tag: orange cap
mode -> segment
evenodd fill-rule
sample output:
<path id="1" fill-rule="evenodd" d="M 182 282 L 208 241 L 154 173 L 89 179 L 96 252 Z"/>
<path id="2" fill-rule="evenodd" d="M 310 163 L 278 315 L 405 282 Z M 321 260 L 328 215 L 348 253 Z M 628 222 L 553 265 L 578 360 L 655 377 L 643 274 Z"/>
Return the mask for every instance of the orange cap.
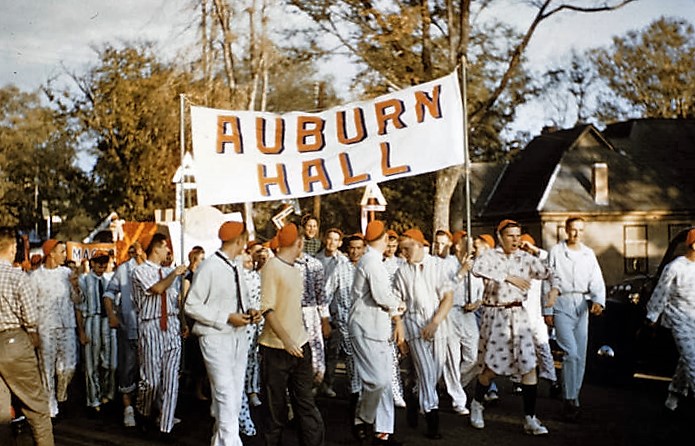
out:
<path id="1" fill-rule="evenodd" d="M 425 246 L 427 245 L 427 241 L 425 240 L 424 236 L 420 230 L 416 228 L 413 228 L 406 231 L 401 236 L 406 237 L 412 239 L 422 245 Z"/>
<path id="2" fill-rule="evenodd" d="M 44 256 L 48 256 L 52 251 L 58 244 L 58 240 L 54 239 L 48 239 L 43 243 L 42 248 L 44 255 Z"/>
<path id="3" fill-rule="evenodd" d="M 377 220 L 372 220 L 367 226 L 365 237 L 365 241 L 370 242 L 374 241 L 380 238 L 385 232 L 385 226 L 383 221 Z"/>
<path id="4" fill-rule="evenodd" d="M 288 247 L 295 243 L 298 237 L 298 231 L 297 226 L 293 223 L 289 223 L 282 227 L 277 233 L 278 247 Z"/>
<path id="5" fill-rule="evenodd" d="M 445 235 L 452 241 L 453 241 L 453 237 L 452 233 L 448 230 L 444 229 L 440 229 L 435 232 L 435 235 L 439 235 L 441 234 Z"/>
<path id="6" fill-rule="evenodd" d="M 509 219 L 504 219 L 498 224 L 497 228 L 497 232 L 501 232 L 502 231 L 506 228 L 510 226 L 520 227 L 521 225 L 517 222 L 513 220 Z"/>
<path id="7" fill-rule="evenodd" d="M 495 246 L 495 241 L 493 237 L 491 235 L 487 234 L 482 234 L 477 237 L 480 239 L 493 249 Z"/>
<path id="8" fill-rule="evenodd" d="M 390 228 L 387 232 L 389 239 L 394 238 L 398 238 L 398 234 L 395 230 L 391 229 Z"/>
<path id="9" fill-rule="evenodd" d="M 268 246 L 271 250 L 275 251 L 278 248 L 279 244 L 278 236 L 276 235 L 268 242 Z"/>
<path id="10" fill-rule="evenodd" d="M 233 240 L 243 233 L 245 231 L 245 227 L 244 223 L 235 221 L 227 221 L 221 225 L 218 232 L 218 236 L 220 240 L 224 242 Z"/>
<path id="11" fill-rule="evenodd" d="M 691 229 L 690 229 L 687 235 L 686 240 L 686 244 L 689 248 L 694 242 L 695 244 L 695 228 Z"/>

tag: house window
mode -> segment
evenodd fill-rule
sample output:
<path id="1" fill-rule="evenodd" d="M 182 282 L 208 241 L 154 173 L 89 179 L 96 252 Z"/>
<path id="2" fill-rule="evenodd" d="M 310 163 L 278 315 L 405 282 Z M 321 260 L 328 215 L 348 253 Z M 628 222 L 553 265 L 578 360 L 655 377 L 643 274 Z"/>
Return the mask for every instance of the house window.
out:
<path id="1" fill-rule="evenodd" d="M 629 225 L 624 227 L 624 270 L 626 274 L 647 274 L 648 270 L 648 253 L 647 248 L 648 244 L 647 229 L 647 225 Z"/>
<path id="2" fill-rule="evenodd" d="M 691 227 L 691 225 L 684 223 L 682 224 L 669 224 L 668 227 L 669 238 L 668 239 L 669 242 L 678 234 L 683 230 L 687 229 Z"/>

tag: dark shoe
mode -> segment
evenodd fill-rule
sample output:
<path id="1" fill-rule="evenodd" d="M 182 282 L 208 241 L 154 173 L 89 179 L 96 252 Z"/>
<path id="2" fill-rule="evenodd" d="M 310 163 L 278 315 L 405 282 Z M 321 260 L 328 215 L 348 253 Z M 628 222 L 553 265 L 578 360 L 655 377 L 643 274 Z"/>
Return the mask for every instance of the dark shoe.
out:
<path id="1" fill-rule="evenodd" d="M 430 439 L 437 440 L 442 438 L 439 428 L 439 418 L 438 409 L 434 409 L 429 412 L 425 413 L 425 417 L 427 424 L 427 430 L 425 436 Z"/>
<path id="2" fill-rule="evenodd" d="M 365 440 L 372 435 L 373 431 L 373 425 L 366 423 L 360 423 L 358 424 L 353 424 L 352 429 L 352 434 L 355 439 L 359 441 Z"/>
<path id="3" fill-rule="evenodd" d="M 419 410 L 419 403 L 417 397 L 408 397 L 406 403 L 406 421 L 408 426 L 412 428 L 417 428 L 418 424 Z"/>
<path id="4" fill-rule="evenodd" d="M 163 444 L 174 444 L 176 443 L 176 439 L 174 435 L 170 432 L 160 432 L 159 437 L 159 442 Z"/>
<path id="5" fill-rule="evenodd" d="M 373 437 L 372 444 L 372 445 L 393 446 L 402 446 L 405 444 L 404 443 L 395 439 L 393 435 L 392 434 L 386 439 L 380 439 L 376 437 Z"/>
<path id="6" fill-rule="evenodd" d="M 580 414 L 580 408 L 578 402 L 575 400 L 565 400 L 563 404 L 562 416 L 564 420 L 570 422 L 574 422 L 578 421 Z"/>

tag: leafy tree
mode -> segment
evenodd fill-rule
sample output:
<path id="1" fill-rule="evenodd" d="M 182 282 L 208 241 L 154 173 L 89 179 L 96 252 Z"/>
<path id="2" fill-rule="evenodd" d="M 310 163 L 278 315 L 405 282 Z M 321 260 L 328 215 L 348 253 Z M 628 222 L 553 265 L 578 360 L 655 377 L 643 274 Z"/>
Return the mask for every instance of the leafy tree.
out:
<path id="1" fill-rule="evenodd" d="M 76 139 L 70 128 L 67 115 L 42 103 L 38 92 L 26 93 L 13 86 L 0 89 L 0 157 L 2 169 L 0 169 L 0 224 L 15 226 L 24 230 L 38 229 L 38 224 L 42 219 L 42 208 L 44 203 L 51 215 L 60 216 L 65 221 L 71 221 L 75 216 L 85 213 L 81 206 L 88 180 L 84 174 L 76 165 Z M 58 235 L 72 236 L 73 228 L 68 223 Z"/>
<path id="2" fill-rule="evenodd" d="M 612 46 L 595 51 L 594 58 L 600 75 L 614 95 L 601 102 L 601 118 L 605 121 L 635 117 L 648 118 L 690 118 L 695 117 L 695 36 L 693 25 L 682 19 L 662 17 L 652 23 L 642 31 L 629 31 L 626 36 L 614 37 Z"/>
<path id="3" fill-rule="evenodd" d="M 189 84 L 187 76 L 177 71 L 173 65 L 158 61 L 149 45 L 118 47 L 107 45 L 98 51 L 99 63 L 83 75 L 72 75 L 81 93 L 70 105 L 73 115 L 77 120 L 82 139 L 96 160 L 92 173 L 94 185 L 90 193 L 94 200 L 90 209 L 99 220 L 113 210 L 124 218 L 143 221 L 154 219 L 154 209 L 173 207 L 175 188 L 171 180 L 180 162 L 179 117 L 179 93 L 187 91 Z"/>
<path id="4" fill-rule="evenodd" d="M 287 0 L 309 16 L 318 29 L 314 34 L 331 34 L 355 60 L 366 67 L 360 76 L 366 80 L 365 92 L 371 95 L 390 89 L 396 89 L 430 80 L 453 70 L 462 57 L 466 58 L 470 71 L 469 78 L 470 82 L 468 106 L 471 153 L 479 159 L 497 158 L 503 143 L 496 137 L 500 130 L 512 119 L 515 107 L 525 101 L 531 92 L 526 89 L 527 80 L 522 68 L 523 55 L 537 27 L 548 18 L 563 11 L 596 12 L 617 9 L 635 0 L 593 0 L 581 2 L 562 2 L 554 0 L 533 0 L 526 3 L 536 8 L 537 13 L 527 28 L 520 35 L 502 23 L 477 24 L 473 19 L 482 10 L 497 2 L 493 0 L 474 1 L 470 0 L 401 0 L 386 2 L 370 0 L 342 0 L 329 2 L 324 0 Z M 450 200 L 462 171 L 460 167 L 441 170 L 437 173 L 436 188 L 434 200 L 434 227 L 449 227 L 449 210 Z"/>

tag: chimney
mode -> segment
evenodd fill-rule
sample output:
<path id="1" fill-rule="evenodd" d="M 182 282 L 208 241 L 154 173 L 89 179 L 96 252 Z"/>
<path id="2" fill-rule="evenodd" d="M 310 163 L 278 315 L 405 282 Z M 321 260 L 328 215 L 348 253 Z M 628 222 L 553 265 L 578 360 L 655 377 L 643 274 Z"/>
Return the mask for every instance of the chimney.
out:
<path id="1" fill-rule="evenodd" d="M 592 167 L 592 194 L 594 201 L 597 205 L 609 205 L 608 186 L 608 167 L 606 163 L 594 163 Z"/>

